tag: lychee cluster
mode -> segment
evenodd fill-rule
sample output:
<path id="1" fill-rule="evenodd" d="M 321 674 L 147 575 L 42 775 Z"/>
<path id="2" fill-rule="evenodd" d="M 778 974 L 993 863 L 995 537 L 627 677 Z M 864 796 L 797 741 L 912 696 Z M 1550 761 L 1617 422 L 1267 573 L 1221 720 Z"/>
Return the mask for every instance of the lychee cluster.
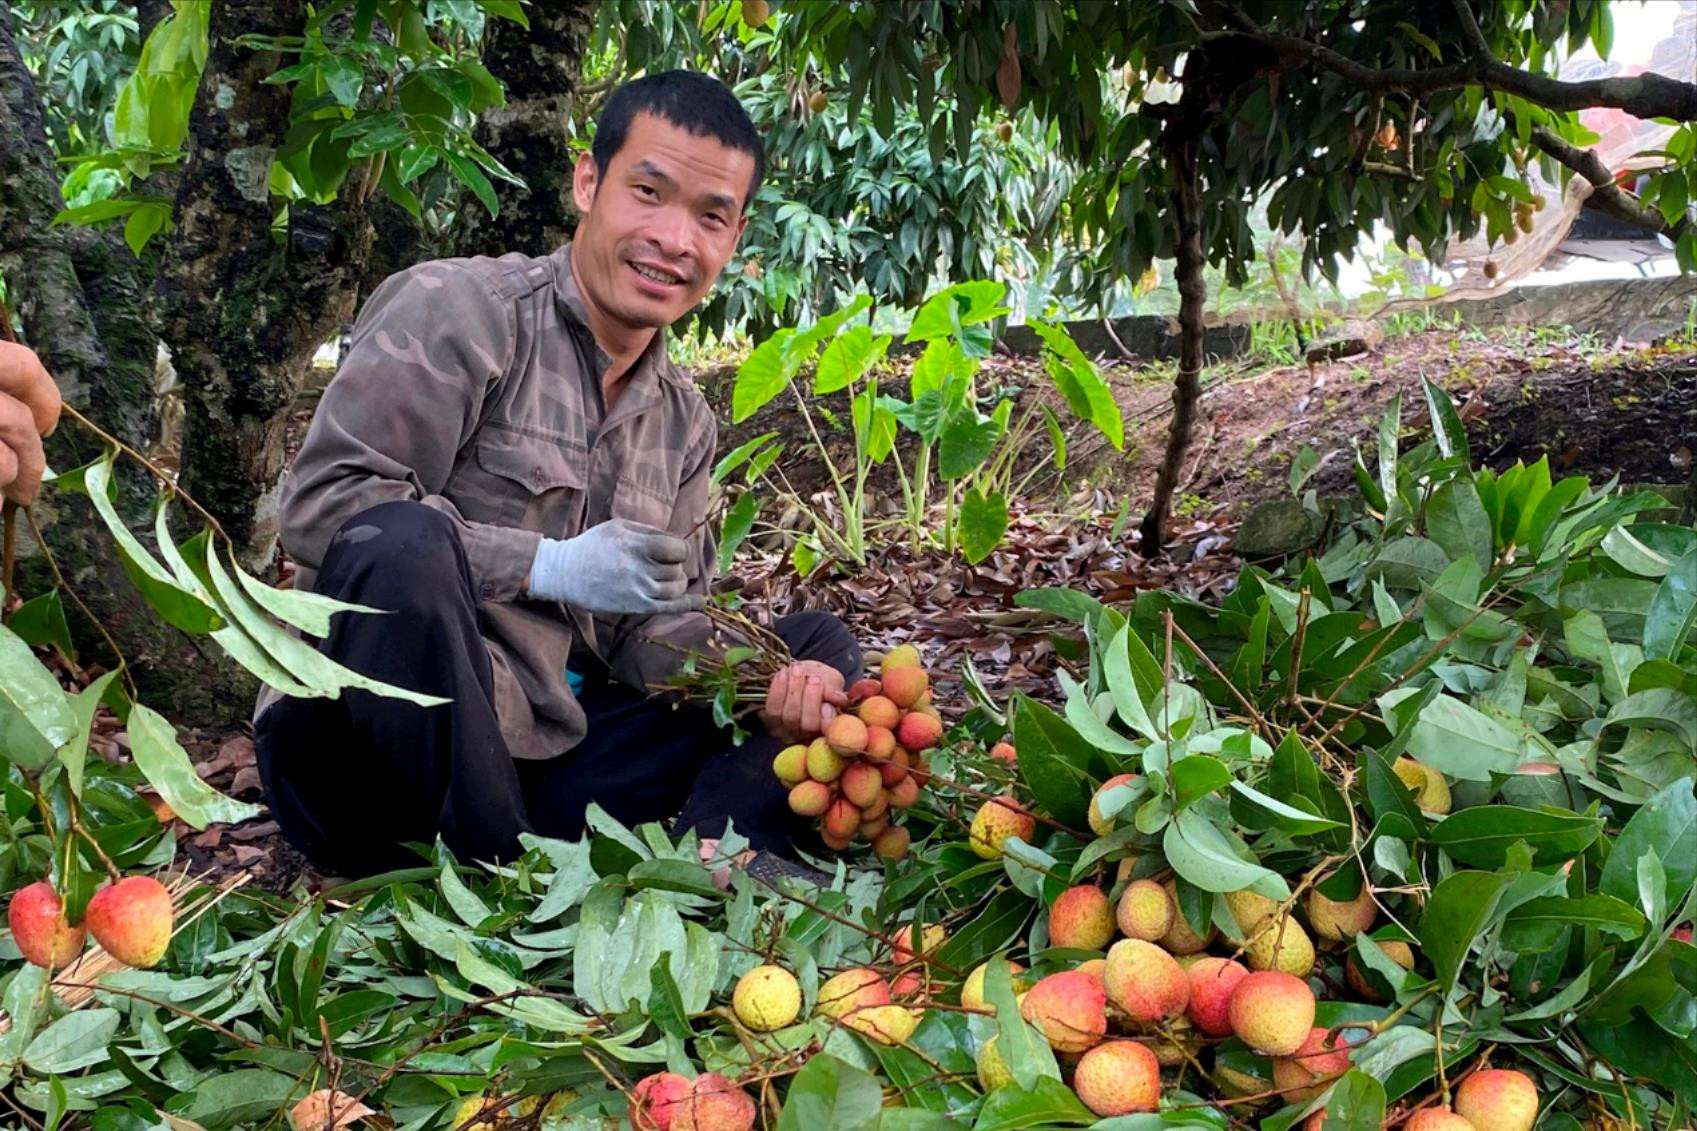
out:
<path id="1" fill-rule="evenodd" d="M 917 804 L 921 786 L 929 780 L 929 767 L 924 752 L 937 744 L 943 733 L 942 717 L 932 702 L 930 680 L 913 645 L 894 648 L 881 662 L 879 679 L 861 679 L 849 689 L 851 711 L 837 715 L 811 744 L 789 746 L 774 758 L 773 772 L 789 790 L 789 807 L 799 815 L 818 818 L 821 838 L 833 851 L 846 851 L 856 839 L 869 843 L 876 854 L 892 861 L 907 855 L 909 831 L 894 822 L 895 813 Z"/>
<path id="2" fill-rule="evenodd" d="M 173 900 L 165 886 L 151 876 L 130 876 L 103 887 L 89 900 L 81 924 L 71 926 L 56 888 L 42 880 L 16 891 L 8 908 L 8 925 L 20 953 L 31 963 L 52 970 L 65 968 L 81 954 L 87 933 L 92 933 L 100 946 L 114 959 L 133 967 L 149 968 L 159 964 L 168 949 L 174 922 Z"/>

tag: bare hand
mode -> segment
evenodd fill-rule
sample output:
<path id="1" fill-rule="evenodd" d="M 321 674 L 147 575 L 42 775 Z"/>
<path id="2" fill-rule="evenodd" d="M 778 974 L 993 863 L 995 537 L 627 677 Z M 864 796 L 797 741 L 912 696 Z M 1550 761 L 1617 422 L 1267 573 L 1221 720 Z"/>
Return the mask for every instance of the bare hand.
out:
<path id="1" fill-rule="evenodd" d="M 773 677 L 761 716 L 768 733 L 787 743 L 805 742 L 820 734 L 848 701 L 843 674 L 819 661 L 804 660 L 792 663 Z"/>
<path id="2" fill-rule="evenodd" d="M 38 493 L 45 467 L 42 438 L 52 432 L 57 425 L 62 405 L 58 388 L 34 352 L 19 344 L 0 341 L 0 492 L 6 500 L 25 505 L 32 503 Z"/>

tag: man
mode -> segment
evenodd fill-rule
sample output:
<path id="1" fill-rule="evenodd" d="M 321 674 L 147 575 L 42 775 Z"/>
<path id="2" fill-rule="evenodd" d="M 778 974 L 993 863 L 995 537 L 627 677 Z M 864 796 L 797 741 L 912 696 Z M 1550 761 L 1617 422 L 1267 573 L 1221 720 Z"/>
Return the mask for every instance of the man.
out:
<path id="1" fill-rule="evenodd" d="M 347 357 L 323 398 L 283 489 L 282 541 L 298 564 L 297 586 L 388 613 L 338 613 L 320 650 L 368 677 L 452 701 L 427 708 L 353 689 L 336 701 L 262 695 L 255 725 L 259 766 L 271 809 L 286 836 L 321 868 L 356 876 L 418 861 L 402 845 L 441 838 L 465 858 L 512 859 L 522 832 L 577 838 L 591 801 L 626 823 L 668 819 L 716 839 L 729 821 L 761 851 L 752 867 L 800 872 L 783 858 L 806 832 L 769 767 L 778 747 L 822 730 L 862 660 L 842 624 L 823 614 L 797 614 L 775 626 L 798 660 L 773 679 L 762 715 L 767 733 L 737 749 L 703 710 L 650 697 L 648 686 L 678 669 L 689 650 L 713 647 L 704 607 L 716 553 L 706 515 L 717 428 L 705 399 L 666 359 L 664 331 L 704 298 L 733 253 L 764 169 L 762 139 L 725 85 L 700 73 L 668 72 L 633 82 L 612 95 L 572 182 L 581 221 L 572 242 L 547 255 L 428 261 L 386 279 L 363 307 Z"/>

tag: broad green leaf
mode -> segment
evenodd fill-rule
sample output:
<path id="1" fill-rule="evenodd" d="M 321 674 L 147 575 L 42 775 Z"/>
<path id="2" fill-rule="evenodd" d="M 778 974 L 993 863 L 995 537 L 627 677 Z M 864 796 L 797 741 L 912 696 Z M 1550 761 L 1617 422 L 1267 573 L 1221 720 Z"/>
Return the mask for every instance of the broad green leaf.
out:
<path id="1" fill-rule="evenodd" d="M 1021 1089 L 1017 1083 L 1005 1085 L 986 1096 L 973 1127 L 973 1131 L 1017 1131 L 1054 1126 L 1077 1126 L 1092 1122 L 1092 1114 L 1079 1100 L 1074 1092 L 1057 1079 L 1044 1077 L 1030 1090 Z"/>
<path id="2" fill-rule="evenodd" d="M 1643 636 L 1644 655 L 1648 659 L 1677 659 L 1683 644 L 1697 622 L 1697 549 L 1693 549 L 1674 563 L 1663 578 L 1651 600 L 1645 622 Z"/>
<path id="3" fill-rule="evenodd" d="M 1576 926 L 1595 929 L 1629 940 L 1638 937 L 1645 927 L 1645 916 L 1631 905 L 1615 897 L 1599 893 L 1590 893 L 1577 897 L 1553 896 L 1534 899 L 1511 910 L 1504 921 L 1503 945 L 1511 949 L 1531 951 L 1546 948 L 1554 943 L 1564 929 Z"/>
<path id="4" fill-rule="evenodd" d="M 38 770 L 53 759 L 58 748 L 74 740 L 78 733 L 77 719 L 71 705 L 52 673 L 39 662 L 28 645 L 6 627 L 0 624 L 0 750 L 7 759 L 25 769 Z"/>
<path id="5" fill-rule="evenodd" d="M 1120 720 L 1149 740 L 1156 740 L 1164 737 L 1149 716 L 1134 670 L 1130 652 L 1135 638 L 1135 627 L 1128 621 L 1110 640 L 1107 647 L 1104 667 L 1107 687 Z"/>
<path id="6" fill-rule="evenodd" d="M 1001 305 L 1006 292 L 1005 283 L 990 281 L 973 281 L 956 284 L 936 293 L 926 300 L 915 314 L 904 340 L 908 342 L 927 341 L 954 333 L 958 328 L 990 320 L 1011 311 Z"/>
<path id="7" fill-rule="evenodd" d="M 956 480 L 978 469 L 990 455 L 1002 434 L 1002 425 L 995 419 L 984 416 L 968 406 L 948 415 L 940 439 L 937 475 L 946 482 Z"/>
<path id="8" fill-rule="evenodd" d="M 262 810 L 257 806 L 230 798 L 209 786 L 195 771 L 193 764 L 177 740 L 174 728 L 164 717 L 142 704 L 134 704 L 127 724 L 131 750 L 137 766 L 179 817 L 199 830 L 214 823 L 237 823 L 254 817 Z"/>
<path id="9" fill-rule="evenodd" d="M 168 1105 L 168 1110 L 208 1128 L 218 1128 L 262 1122 L 306 1095 L 308 1090 L 301 1082 L 287 1075 L 266 1069 L 246 1068 L 215 1073 L 197 1081 L 193 1089 L 180 1095 Z"/>
<path id="10" fill-rule="evenodd" d="M 1174 810 L 1183 810 L 1196 801 L 1234 782 L 1231 773 L 1224 764 L 1211 756 L 1195 754 L 1171 763 L 1169 774 L 1174 792 Z"/>
<path id="11" fill-rule="evenodd" d="M 721 531 L 718 550 L 719 568 L 721 572 L 729 570 L 737 550 L 752 530 L 760 509 L 760 499 L 751 491 L 744 491 L 726 513 Z"/>
<path id="12" fill-rule="evenodd" d="M 500 207 L 494 188 L 487 176 L 472 158 L 450 150 L 444 150 L 444 156 L 457 178 L 469 188 L 493 218 L 498 218 Z M 404 130 L 399 136 L 375 130 L 350 147 L 350 157 L 362 156 L 361 149 L 373 152 L 404 144 L 411 136 L 411 130 Z"/>
<path id="13" fill-rule="evenodd" d="M 1277 899 L 1289 898 L 1290 891 L 1283 878 L 1273 871 L 1257 863 L 1249 863 L 1237 854 L 1231 841 L 1208 818 L 1193 810 L 1185 810 L 1174 815 L 1163 835 L 1163 854 L 1179 876 L 1202 890 L 1218 893 L 1231 892 L 1252 888 L 1261 894 Z"/>
<path id="14" fill-rule="evenodd" d="M 1545 866 L 1567 860 L 1584 851 L 1601 834 L 1602 819 L 1566 812 L 1530 809 L 1501 804 L 1490 804 L 1463 809 L 1445 818 L 1430 830 L 1428 838 L 1462 864 L 1480 868 L 1499 868 L 1506 862 L 1509 850 L 1516 842 L 1525 841 L 1534 852 L 1534 865 Z"/>
<path id="15" fill-rule="evenodd" d="M 1006 498 L 1001 492 L 990 492 L 987 496 L 976 487 L 966 492 L 962 500 L 959 519 L 962 551 L 968 562 L 975 564 L 987 558 L 1000 544 L 1009 524 L 1009 512 Z"/>
<path id="16" fill-rule="evenodd" d="M 1017 607 L 1038 609 L 1059 617 L 1081 623 L 1088 623 L 1103 611 L 1103 605 L 1089 594 L 1066 588 L 1024 589 L 1015 596 L 1014 603 Z"/>
<path id="17" fill-rule="evenodd" d="M 1606 556 L 1628 572 L 1637 576 L 1654 579 L 1664 577 L 1673 565 L 1673 557 L 1658 552 L 1640 541 L 1625 524 L 1614 526 L 1603 538 L 1599 547 Z"/>
<path id="18" fill-rule="evenodd" d="M 733 387 L 732 424 L 740 423 L 781 393 L 799 369 L 799 360 L 792 362 L 786 354 L 786 345 L 797 331 L 787 327 L 778 330 L 754 349 L 739 367 Z"/>
<path id="19" fill-rule="evenodd" d="M 23 1051 L 35 1035 L 40 1021 L 46 1016 L 52 995 L 48 985 L 50 976 L 48 970 L 25 962 L 10 979 L 0 1006 L 11 1022 L 6 1031 L 0 1034 L 0 1074 L 7 1074 L 22 1059 Z"/>
<path id="20" fill-rule="evenodd" d="M 1232 815 L 1239 823 L 1252 830 L 1275 829 L 1291 836 L 1303 836 L 1348 827 L 1342 823 L 1295 807 L 1266 794 L 1240 781 L 1231 781 Z M 1175 779 L 1177 768 L 1192 760 L 1188 758 L 1174 765 Z"/>
<path id="21" fill-rule="evenodd" d="M 1092 424 L 1120 451 L 1124 446 L 1124 422 L 1118 403 L 1096 367 L 1082 352 L 1063 327 L 1033 320 L 1029 325 L 1043 340 L 1046 347 L 1045 365 L 1073 415 Z"/>
<path id="22" fill-rule="evenodd" d="M 1502 896 L 1512 881 L 1511 877 L 1486 872 L 1462 871 L 1442 880 L 1433 891 L 1418 927 L 1418 934 L 1422 951 L 1432 961 L 1438 976 L 1437 980 L 1444 993 L 1454 986 L 1475 940 L 1494 920 Z"/>
<path id="23" fill-rule="evenodd" d="M 1439 695 L 1422 710 L 1409 736 L 1407 750 L 1410 756 L 1450 776 L 1475 781 L 1489 781 L 1492 773 L 1511 774 L 1522 760 L 1524 744 L 1521 738 L 1483 713 L 1448 695 Z"/>
<path id="24" fill-rule="evenodd" d="M 1428 406 L 1433 432 L 1433 437 L 1441 454 L 1447 458 L 1458 458 L 1465 464 L 1470 460 L 1465 428 L 1453 403 L 1447 392 L 1428 378 L 1422 378 L 1424 394 Z"/>
<path id="25" fill-rule="evenodd" d="M 1600 617 L 1588 610 L 1580 610 L 1563 621 L 1564 640 L 1568 651 L 1574 656 L 1597 665 L 1600 671 L 1604 698 L 1611 703 L 1618 703 L 1629 695 L 1632 674 L 1643 660 L 1643 653 L 1637 645 L 1613 644 Z"/>
<path id="26" fill-rule="evenodd" d="M 1092 784 L 1089 767 L 1093 751 L 1064 720 L 1049 708 L 1022 694 L 1016 694 L 1013 710 L 1013 741 L 1019 752 L 1019 770 L 1041 807 L 1062 824 L 1077 828 L 1086 828 L 1087 806 Z"/>
<path id="27" fill-rule="evenodd" d="M 1665 687 L 1652 687 L 1629 695 L 1610 710 L 1605 725 L 1644 727 L 1667 731 L 1678 736 L 1688 747 L 1697 749 L 1697 700 L 1680 689 Z"/>
<path id="28" fill-rule="evenodd" d="M 76 652 L 65 616 L 63 606 L 57 589 L 51 589 L 24 602 L 16 608 L 7 624 L 8 628 L 32 647 L 55 647 L 66 656 L 74 658 Z"/>
<path id="29" fill-rule="evenodd" d="M 1441 547 L 1431 540 L 1420 537 L 1403 537 L 1390 540 L 1365 569 L 1365 578 L 1380 582 L 1387 587 L 1406 590 L 1418 590 L 1423 583 L 1428 584 L 1436 581 L 1450 563 L 1449 557 Z"/>
<path id="30" fill-rule="evenodd" d="M 778 1131 L 866 1131 L 876 1125 L 883 1106 L 882 1086 L 876 1077 L 829 1054 L 821 1053 L 810 1058 L 791 1082 L 777 1126 Z"/>
<path id="31" fill-rule="evenodd" d="M 883 357 L 892 339 L 887 335 L 880 335 L 874 340 L 872 329 L 865 325 L 855 325 L 844 331 L 826 345 L 817 367 L 813 391 L 816 396 L 840 391 L 851 386 L 862 378 L 872 366 Z"/>
<path id="32" fill-rule="evenodd" d="M 156 560 L 122 521 L 109 497 L 112 465 L 110 456 L 86 467 L 84 478 L 87 495 L 116 541 L 121 562 L 132 581 L 154 609 L 172 626 L 191 633 L 208 633 L 222 626 L 224 621 L 210 605 L 178 584 L 167 569 Z"/>
<path id="33" fill-rule="evenodd" d="M 1066 698 L 1065 707 L 1065 719 L 1085 741 L 1105 752 L 1127 758 L 1141 759 L 1145 744 L 1122 735 L 1099 718 L 1089 704 L 1086 690 L 1062 669 L 1056 673 Z"/>
<path id="34" fill-rule="evenodd" d="M 1493 535 L 1491 521 L 1481 501 L 1477 487 L 1470 479 L 1452 479 L 1441 484 L 1428 501 L 1426 509 L 1427 530 L 1429 537 L 1453 559 L 1470 556 L 1482 573 L 1490 570 L 1493 559 Z"/>
<path id="35" fill-rule="evenodd" d="M 103 1007 L 92 1007 L 67 1014 L 37 1034 L 22 1056 L 26 1067 L 44 1075 L 68 1073 L 102 1063 L 109 1058 L 108 1048 L 119 1027 L 121 1016 L 117 1010 Z"/>
<path id="36" fill-rule="evenodd" d="M 1669 784 L 1640 807 L 1615 839 L 1598 881 L 1599 891 L 1632 905 L 1638 898 L 1637 862 L 1646 852 L 1661 860 L 1665 871 L 1667 906 L 1677 905 L 1697 880 L 1697 800 L 1689 776 Z"/>
<path id="37" fill-rule="evenodd" d="M 1379 1131 L 1385 1124 L 1387 1097 L 1385 1085 L 1359 1068 L 1353 1068 L 1330 1087 L 1324 1106 L 1325 1114 L 1324 1126 L 1328 1131 Z"/>

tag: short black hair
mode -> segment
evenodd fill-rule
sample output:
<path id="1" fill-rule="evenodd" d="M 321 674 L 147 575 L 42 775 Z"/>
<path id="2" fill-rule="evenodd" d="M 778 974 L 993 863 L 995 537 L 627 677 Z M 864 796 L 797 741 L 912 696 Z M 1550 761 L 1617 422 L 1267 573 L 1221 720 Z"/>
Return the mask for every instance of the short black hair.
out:
<path id="1" fill-rule="evenodd" d="M 591 151 L 599 174 L 605 176 L 613 158 L 624 145 L 632 120 L 640 113 L 649 113 L 695 136 L 713 138 L 729 148 L 750 154 L 756 164 L 743 207 L 753 200 L 763 178 L 765 159 L 763 141 L 743 105 L 721 80 L 697 71 L 674 70 L 648 75 L 625 84 L 614 91 L 598 119 Z"/>

